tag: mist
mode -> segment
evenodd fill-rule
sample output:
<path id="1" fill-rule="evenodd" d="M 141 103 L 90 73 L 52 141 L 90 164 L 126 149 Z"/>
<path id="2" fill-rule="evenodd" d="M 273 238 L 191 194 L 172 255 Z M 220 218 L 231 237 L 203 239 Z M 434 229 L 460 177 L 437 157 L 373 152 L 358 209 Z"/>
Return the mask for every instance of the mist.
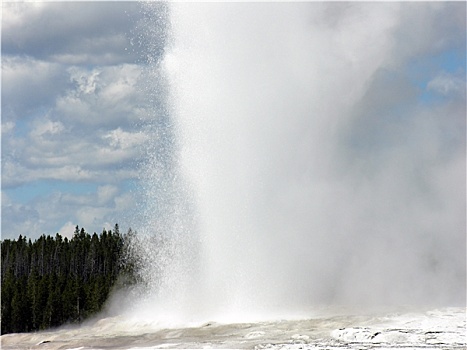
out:
<path id="1" fill-rule="evenodd" d="M 346 3 L 238 3 L 170 4 L 163 9 L 167 19 L 162 60 L 153 63 L 154 92 L 164 106 L 155 108 L 154 143 L 147 148 L 151 156 L 142 175 L 148 200 L 143 214 L 147 240 L 139 246 L 147 289 L 139 303 L 132 304 L 133 311 L 160 320 L 235 319 L 285 317 L 305 312 L 321 305 L 465 305 L 466 272 L 465 203 L 465 78 L 465 72 L 449 73 L 443 86 L 439 81 L 444 69 L 422 60 L 458 46 L 463 48 L 465 62 L 465 3 Z M 441 95 L 440 85 L 445 88 L 442 100 L 423 101 L 421 86 Z M 157 18 L 161 6 L 147 7 Z M 422 73 L 426 82 L 418 78 L 421 65 L 430 71 Z"/>

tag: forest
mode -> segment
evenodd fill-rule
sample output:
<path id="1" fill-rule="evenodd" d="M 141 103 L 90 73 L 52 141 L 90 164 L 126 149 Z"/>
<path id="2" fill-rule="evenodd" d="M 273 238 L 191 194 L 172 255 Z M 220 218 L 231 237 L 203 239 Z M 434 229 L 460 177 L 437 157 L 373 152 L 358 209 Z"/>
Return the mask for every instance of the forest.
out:
<path id="1" fill-rule="evenodd" d="M 43 235 L 34 241 L 20 235 L 17 240 L 1 240 L 1 334 L 36 331 L 67 324 L 79 323 L 101 310 L 112 289 L 135 283 L 134 267 L 127 258 L 125 252 L 132 237 L 136 234 L 130 230 L 124 234 L 120 234 L 118 223 L 113 230 L 105 230 L 100 234 L 90 234 L 76 226 L 73 237 L 69 239 L 57 233 L 55 237 Z"/>

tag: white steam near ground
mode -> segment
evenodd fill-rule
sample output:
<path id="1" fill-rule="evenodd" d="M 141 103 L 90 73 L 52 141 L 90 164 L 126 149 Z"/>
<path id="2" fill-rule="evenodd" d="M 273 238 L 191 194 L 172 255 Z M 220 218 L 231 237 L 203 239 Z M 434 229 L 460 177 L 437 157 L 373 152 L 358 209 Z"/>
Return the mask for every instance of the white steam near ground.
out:
<path id="1" fill-rule="evenodd" d="M 148 239 L 139 246 L 139 256 L 144 260 L 142 273 L 151 291 L 131 306 L 133 312 L 159 321 L 260 317 L 283 317 L 300 313 L 318 305 L 465 305 L 466 280 L 465 195 L 465 70 L 449 72 L 425 59 L 459 47 L 465 51 L 465 3 L 224 3 L 145 5 L 149 16 L 147 35 L 164 35 L 165 49 L 162 60 L 153 63 L 154 94 L 167 100 L 155 111 L 154 140 L 164 148 L 147 146 L 152 159 L 143 173 L 148 206 L 142 217 Z M 422 101 L 422 89 L 431 92 L 432 100 Z"/>

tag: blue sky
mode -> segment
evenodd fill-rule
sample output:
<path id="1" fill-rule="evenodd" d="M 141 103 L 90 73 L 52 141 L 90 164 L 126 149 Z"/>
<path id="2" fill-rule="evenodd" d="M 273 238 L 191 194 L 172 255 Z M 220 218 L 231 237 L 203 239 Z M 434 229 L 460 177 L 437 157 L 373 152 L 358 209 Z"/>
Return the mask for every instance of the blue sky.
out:
<path id="1" fill-rule="evenodd" d="M 144 197 L 139 193 L 140 165 L 145 164 L 149 145 L 154 146 L 147 125 L 153 125 L 158 113 L 153 89 L 148 82 L 147 47 L 148 27 L 143 24 L 147 15 L 136 2 L 66 2 L 4 3 L 2 26 L 2 238 L 14 238 L 21 234 L 33 238 L 45 233 L 71 235 L 76 224 L 99 233 L 103 227 L 111 228 L 117 221 L 124 229 L 137 224 L 136 216 Z M 394 78 L 395 83 L 376 74 L 370 79 L 374 87 L 360 103 L 363 109 L 358 112 L 364 120 L 378 98 L 384 96 L 393 111 L 413 111 L 424 105 L 449 110 L 458 125 L 465 129 L 465 76 L 466 55 L 465 40 L 465 13 L 449 6 L 441 5 L 420 14 L 417 22 L 409 23 L 411 17 L 401 12 L 399 23 L 393 34 L 394 46 L 400 53 L 392 56 L 385 62 L 387 75 Z M 157 61 L 163 45 L 162 39 L 152 38 L 150 52 Z M 384 140 L 369 137 L 365 128 L 366 137 L 358 138 L 362 148 L 373 147 L 375 142 L 383 144 Z M 402 91 L 407 91 L 407 96 L 397 95 Z"/>

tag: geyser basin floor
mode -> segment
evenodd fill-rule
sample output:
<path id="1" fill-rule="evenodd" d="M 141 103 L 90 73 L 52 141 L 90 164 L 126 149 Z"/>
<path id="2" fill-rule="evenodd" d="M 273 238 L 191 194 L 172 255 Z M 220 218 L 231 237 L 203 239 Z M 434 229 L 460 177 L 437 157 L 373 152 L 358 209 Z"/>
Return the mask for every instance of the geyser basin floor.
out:
<path id="1" fill-rule="evenodd" d="M 201 348 L 258 349 L 433 349 L 466 349 L 466 308 L 446 308 L 422 312 L 396 312 L 367 315 L 340 315 L 324 316 L 303 320 L 283 320 L 252 323 L 224 324 L 208 323 L 199 327 L 172 329 L 157 329 L 152 325 L 138 323 L 116 318 L 103 319 L 92 324 L 72 329 L 61 329 L 54 331 L 24 334 L 13 334 L 1 336 L 2 349 L 124 349 L 141 350 L 166 348 L 191 349 Z"/>

